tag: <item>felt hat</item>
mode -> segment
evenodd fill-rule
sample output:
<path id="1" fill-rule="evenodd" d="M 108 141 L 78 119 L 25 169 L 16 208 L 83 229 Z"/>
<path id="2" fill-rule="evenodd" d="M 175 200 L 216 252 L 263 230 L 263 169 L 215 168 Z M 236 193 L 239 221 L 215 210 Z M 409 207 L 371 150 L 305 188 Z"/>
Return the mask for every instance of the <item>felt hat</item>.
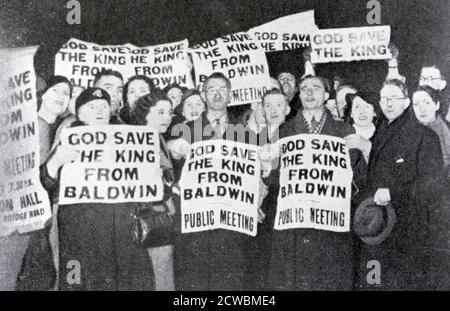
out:
<path id="1" fill-rule="evenodd" d="M 372 196 L 362 202 L 355 211 L 353 223 L 354 230 L 363 242 L 369 245 L 379 245 L 388 238 L 392 231 L 396 222 L 396 214 L 391 204 L 390 203 L 385 206 L 376 205 Z"/>

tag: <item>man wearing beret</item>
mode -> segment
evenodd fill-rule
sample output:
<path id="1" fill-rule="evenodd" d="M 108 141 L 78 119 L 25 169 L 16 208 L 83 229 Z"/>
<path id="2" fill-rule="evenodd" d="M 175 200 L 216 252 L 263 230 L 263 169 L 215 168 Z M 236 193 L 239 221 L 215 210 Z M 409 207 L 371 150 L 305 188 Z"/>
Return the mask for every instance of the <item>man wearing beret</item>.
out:
<path id="1" fill-rule="evenodd" d="M 368 195 L 373 196 L 374 202 L 381 207 L 391 205 L 396 215 L 397 220 L 390 233 L 381 244 L 373 245 L 361 244 L 359 285 L 363 288 L 389 290 L 418 290 L 431 289 L 428 277 L 430 266 L 430 227 L 429 218 L 434 206 L 439 203 L 443 176 L 443 159 L 438 137 L 433 131 L 420 124 L 408 109 L 410 103 L 406 86 L 400 80 L 389 80 L 384 83 L 380 93 L 380 105 L 385 118 L 372 138 L 372 144 L 368 167 Z M 367 284 L 366 277 L 368 270 L 366 266 L 371 259 L 379 262 L 381 267 L 381 284 Z"/>

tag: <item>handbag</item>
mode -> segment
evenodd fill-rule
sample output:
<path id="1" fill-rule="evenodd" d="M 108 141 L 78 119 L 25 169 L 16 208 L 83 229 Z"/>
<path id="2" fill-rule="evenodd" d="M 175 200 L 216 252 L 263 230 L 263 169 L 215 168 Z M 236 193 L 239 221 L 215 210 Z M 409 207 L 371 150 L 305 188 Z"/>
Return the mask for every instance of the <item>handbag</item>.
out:
<path id="1" fill-rule="evenodd" d="M 135 244 L 141 248 L 149 248 L 162 246 L 172 244 L 174 235 L 174 216 L 170 214 L 170 210 L 166 201 L 162 201 L 149 204 L 138 204 L 134 213 L 131 214 L 133 218 L 132 226 L 133 242 Z M 157 211 L 155 208 L 156 206 L 160 207 Z"/>

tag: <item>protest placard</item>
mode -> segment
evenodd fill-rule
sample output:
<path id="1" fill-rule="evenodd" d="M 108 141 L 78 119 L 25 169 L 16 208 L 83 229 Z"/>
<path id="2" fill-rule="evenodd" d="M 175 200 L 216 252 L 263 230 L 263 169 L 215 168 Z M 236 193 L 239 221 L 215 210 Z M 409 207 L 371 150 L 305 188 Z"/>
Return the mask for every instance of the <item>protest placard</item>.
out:
<path id="1" fill-rule="evenodd" d="M 137 126 L 113 125 L 109 126 L 84 126 L 66 129 L 62 130 L 61 145 L 69 146 L 81 152 L 78 161 L 64 165 L 61 172 L 59 201 L 60 205 L 65 204 L 102 203 L 142 202 L 160 201 L 163 196 L 162 173 L 160 167 L 160 153 L 159 135 L 157 131 L 145 126 Z"/>
<path id="2" fill-rule="evenodd" d="M 303 12 L 282 17 L 262 25 L 253 28 L 248 31 L 255 39 L 259 41 L 264 50 L 267 52 L 283 51 L 308 47 L 310 46 L 310 34 L 319 28 L 315 25 L 314 10 L 309 11 Z"/>
<path id="3" fill-rule="evenodd" d="M 39 175 L 39 165 L 40 161 L 36 90 L 36 79 L 33 59 L 38 47 L 29 47 L 17 49 L 0 49 L 0 65 L 2 69 L 0 73 L 0 170 L 0 236 L 5 236 L 17 231 L 23 233 L 44 228 L 45 223 L 51 216 L 51 209 L 48 195 L 41 185 Z"/>
<path id="4" fill-rule="evenodd" d="M 118 45 L 100 45 L 72 38 L 68 42 L 64 44 L 55 57 L 55 74 L 68 77 L 73 85 L 79 85 L 85 87 L 92 87 L 95 75 L 103 69 L 112 69 L 121 73 L 126 80 L 135 75 L 144 75 L 151 78 L 156 87 L 162 88 L 175 83 L 191 88 L 193 87 L 189 69 L 184 59 L 187 57 L 188 41 L 187 39 L 177 42 L 145 47 L 138 47 L 130 44 Z"/>
<path id="5" fill-rule="evenodd" d="M 325 135 L 300 134 L 295 136 L 288 137 L 279 141 L 280 151 L 280 190 L 278 198 L 275 225 L 275 229 L 280 230 L 296 228 L 311 228 L 339 232 L 348 232 L 350 228 L 350 215 L 351 185 L 353 176 L 348 149 L 344 139 Z"/>
<path id="6" fill-rule="evenodd" d="M 220 72 L 230 79 L 232 87 L 232 96 L 230 106 L 252 103 L 261 101 L 263 95 L 270 88 L 270 78 L 266 56 L 264 51 L 258 43 L 248 33 L 243 32 L 225 36 L 202 43 L 195 46 L 191 49 L 195 71 L 196 84 L 199 86 L 205 81 L 208 76 L 214 72 Z"/>
<path id="7" fill-rule="evenodd" d="M 388 47 L 390 40 L 391 31 L 390 26 L 371 26 L 369 27 L 341 28 L 335 29 L 324 29 L 315 31 L 311 36 L 311 42 L 312 52 L 311 57 L 312 63 L 323 63 L 368 60 L 377 60 L 390 59 L 391 55 Z"/>
<path id="8" fill-rule="evenodd" d="M 260 165 L 257 146 L 250 145 L 223 140 L 211 140 L 191 144 L 191 150 L 184 166 L 180 182 L 181 204 L 181 217 L 182 233 L 197 232 L 218 229 L 226 229 L 254 236 L 257 232 L 257 212 L 259 196 L 260 170 Z"/>

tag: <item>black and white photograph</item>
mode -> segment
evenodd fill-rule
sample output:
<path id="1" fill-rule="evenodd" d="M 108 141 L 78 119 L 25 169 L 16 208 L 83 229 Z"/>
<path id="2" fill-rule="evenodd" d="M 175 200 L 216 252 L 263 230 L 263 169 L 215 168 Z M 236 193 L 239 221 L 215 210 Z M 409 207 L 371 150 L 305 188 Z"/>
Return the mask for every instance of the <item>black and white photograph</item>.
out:
<path id="1" fill-rule="evenodd" d="M 168 292 L 164 299 L 175 310 L 186 306 L 209 311 L 214 307 L 247 306 L 284 310 L 276 293 L 289 292 L 299 298 L 302 291 L 450 291 L 450 107 L 450 2 L 446 0 L 37 0 L 0 0 L 0 291 L 13 292 L 131 291 Z M 212 301 L 206 293 L 217 293 Z"/>

